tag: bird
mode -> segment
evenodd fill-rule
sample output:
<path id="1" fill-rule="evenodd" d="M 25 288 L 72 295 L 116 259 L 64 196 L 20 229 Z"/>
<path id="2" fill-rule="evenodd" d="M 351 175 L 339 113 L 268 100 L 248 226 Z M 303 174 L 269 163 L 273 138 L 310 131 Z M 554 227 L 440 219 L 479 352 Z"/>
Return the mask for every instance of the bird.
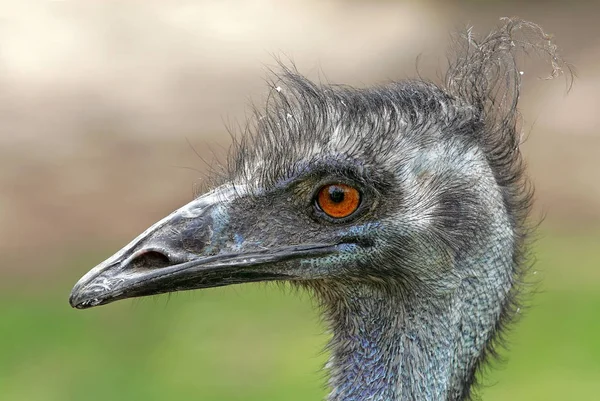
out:
<path id="1" fill-rule="evenodd" d="M 477 39 L 471 28 L 453 37 L 447 70 L 438 82 L 417 78 L 361 88 L 311 81 L 284 63 L 269 81 L 269 93 L 264 107 L 256 107 L 244 130 L 234 140 L 224 167 L 211 175 L 212 189 L 160 220 L 112 256 L 88 272 L 75 285 L 70 296 L 71 307 L 84 309 L 128 298 L 253 282 L 283 281 L 312 293 L 330 330 L 328 370 L 329 401 L 470 400 L 475 394 L 477 372 L 495 355 L 505 328 L 518 317 L 527 285 L 533 224 L 530 220 L 533 193 L 521 151 L 522 127 L 518 106 L 523 76 L 518 67 L 518 55 L 534 51 L 550 62 L 552 77 L 566 73 L 566 65 L 550 37 L 535 23 L 513 18 L 504 20 L 487 35 Z"/>

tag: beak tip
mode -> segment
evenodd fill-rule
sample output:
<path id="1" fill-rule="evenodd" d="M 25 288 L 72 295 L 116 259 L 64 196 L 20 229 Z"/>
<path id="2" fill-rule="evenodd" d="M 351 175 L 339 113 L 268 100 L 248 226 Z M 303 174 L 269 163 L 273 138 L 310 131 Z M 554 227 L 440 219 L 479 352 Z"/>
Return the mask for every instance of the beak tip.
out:
<path id="1" fill-rule="evenodd" d="M 89 298 L 73 297 L 73 295 L 71 295 L 70 299 L 69 297 L 69 302 L 72 308 L 77 309 L 87 309 L 102 304 L 102 300 L 95 298 Z"/>
<path id="2" fill-rule="evenodd" d="M 99 305 L 105 302 L 99 289 L 94 287 L 88 288 L 90 286 L 83 286 L 78 283 L 74 287 L 71 292 L 69 298 L 69 303 L 72 308 L 77 309 L 85 309 Z"/>
<path id="3" fill-rule="evenodd" d="M 74 288 L 71 293 L 69 297 L 69 303 L 72 308 L 77 309 L 84 309 L 85 307 L 85 300 L 80 296 L 81 292 L 76 288 Z"/>

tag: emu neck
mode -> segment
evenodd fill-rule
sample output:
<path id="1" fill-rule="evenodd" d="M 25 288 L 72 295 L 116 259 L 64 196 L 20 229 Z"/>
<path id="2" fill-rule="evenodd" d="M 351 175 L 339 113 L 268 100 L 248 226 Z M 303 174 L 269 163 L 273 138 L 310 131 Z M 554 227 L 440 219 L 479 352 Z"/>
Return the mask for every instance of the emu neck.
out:
<path id="1" fill-rule="evenodd" d="M 329 401 L 349 401 L 370 400 L 374 401 L 405 400 L 447 400 L 452 375 L 453 355 L 453 335 L 448 324 L 452 309 L 443 305 L 429 305 L 432 310 L 416 310 L 406 307 L 406 300 L 395 300 L 370 288 L 347 288 L 337 301 L 333 298 L 328 312 L 333 331 L 332 355 L 328 365 L 331 376 L 330 384 L 332 388 Z"/>
<path id="2" fill-rule="evenodd" d="M 407 291 L 402 295 L 390 295 L 389 287 L 384 291 L 367 284 L 355 285 L 332 289 L 331 285 L 317 290 L 326 307 L 325 313 L 333 333 L 330 345 L 331 357 L 327 365 L 330 375 L 331 392 L 328 401 L 407 401 L 411 400 L 452 401 L 463 400 L 468 397 L 477 365 L 482 359 L 487 344 L 493 338 L 501 315 L 505 309 L 511 283 L 493 274 L 483 274 L 479 277 L 471 277 L 459 281 L 452 290 L 441 292 L 435 295 L 421 293 L 417 290 Z"/>

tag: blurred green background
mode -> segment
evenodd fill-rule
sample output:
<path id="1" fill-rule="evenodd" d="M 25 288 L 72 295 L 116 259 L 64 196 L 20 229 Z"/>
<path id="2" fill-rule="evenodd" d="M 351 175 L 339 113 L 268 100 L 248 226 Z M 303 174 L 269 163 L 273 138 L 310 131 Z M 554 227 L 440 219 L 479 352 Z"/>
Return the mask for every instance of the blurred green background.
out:
<path id="1" fill-rule="evenodd" d="M 109 1 L 104 2 L 0 0 L 0 401 L 187 400 L 321 400 L 326 394 L 323 347 L 328 337 L 309 296 L 272 285 L 253 284 L 123 302 L 83 312 L 70 309 L 66 300 L 73 284 L 84 273 L 159 218 L 191 199 L 202 179 L 207 163 L 223 161 L 230 138 L 225 128 L 243 124 L 250 97 L 259 104 L 264 95 L 264 65 L 273 65 L 273 53 L 293 58 L 300 71 L 313 78 L 362 86 L 416 75 L 415 60 L 419 57 L 419 73 L 435 79 L 443 69 L 448 33 L 472 23 L 480 35 L 493 28 L 500 17 L 517 15 L 539 23 L 554 36 L 566 59 L 575 65 L 579 79 L 567 97 L 564 83 L 538 80 L 548 72 L 525 60 L 522 105 L 527 141 L 523 148 L 537 192 L 535 218 L 545 215 L 534 249 L 537 262 L 530 277 L 537 284 L 521 321 L 508 335 L 510 350 L 502 353 L 505 360 L 485 372 L 479 394 L 486 400 L 597 400 L 600 393 L 600 113 L 600 47 L 599 6 L 590 3 L 471 1 L 467 2 L 319 1 Z"/>

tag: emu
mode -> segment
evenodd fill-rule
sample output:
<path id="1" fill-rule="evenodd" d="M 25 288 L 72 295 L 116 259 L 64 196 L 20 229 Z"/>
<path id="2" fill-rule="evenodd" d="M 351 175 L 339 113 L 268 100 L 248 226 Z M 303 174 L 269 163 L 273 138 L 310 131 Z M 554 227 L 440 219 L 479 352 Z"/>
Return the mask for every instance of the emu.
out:
<path id="1" fill-rule="evenodd" d="M 534 50 L 549 58 L 553 76 L 562 74 L 564 65 L 552 43 L 538 25 L 520 20 L 508 20 L 480 41 L 468 31 L 454 42 L 455 56 L 450 62 L 442 83 L 437 84 L 420 79 L 403 81 L 365 89 L 313 83 L 289 67 L 275 75 L 266 108 L 257 110 L 242 137 L 234 141 L 228 162 L 223 171 L 213 174 L 215 188 L 156 223 L 125 247 L 81 278 L 71 292 L 70 305 L 82 309 L 132 297 L 260 281 L 285 281 L 310 291 L 318 300 L 331 331 L 329 371 L 330 401 L 465 400 L 472 396 L 477 371 L 493 353 L 503 328 L 517 316 L 528 264 L 529 214 L 532 196 L 520 150 L 520 126 L 517 108 L 522 77 L 515 61 L 520 51 Z"/>

